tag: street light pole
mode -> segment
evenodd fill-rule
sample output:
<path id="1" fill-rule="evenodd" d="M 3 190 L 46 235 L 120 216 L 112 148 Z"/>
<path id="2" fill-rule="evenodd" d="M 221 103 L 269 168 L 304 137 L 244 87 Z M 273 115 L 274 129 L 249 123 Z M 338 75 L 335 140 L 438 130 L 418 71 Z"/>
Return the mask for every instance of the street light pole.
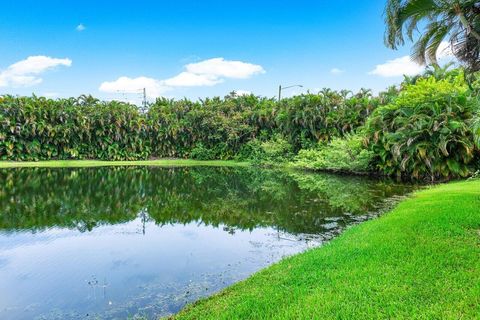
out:
<path id="1" fill-rule="evenodd" d="M 293 85 L 285 87 L 282 87 L 282 85 L 279 85 L 278 100 L 279 101 L 281 100 L 281 96 L 282 90 L 289 89 L 289 88 L 298 87 L 303 88 L 303 85 Z"/>

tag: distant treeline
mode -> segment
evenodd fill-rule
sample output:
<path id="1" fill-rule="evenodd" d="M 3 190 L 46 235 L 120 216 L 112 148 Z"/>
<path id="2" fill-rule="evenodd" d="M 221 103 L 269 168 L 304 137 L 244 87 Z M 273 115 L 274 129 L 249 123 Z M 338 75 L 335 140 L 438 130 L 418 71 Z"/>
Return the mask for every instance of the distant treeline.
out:
<path id="1" fill-rule="evenodd" d="M 275 135 L 281 135 L 297 150 L 353 132 L 364 124 L 367 117 L 379 104 L 380 100 L 371 96 L 367 90 L 354 95 L 326 90 L 318 94 L 307 94 L 277 101 L 252 95 L 246 96 L 229 95 L 223 98 L 213 98 L 199 101 L 158 99 L 149 106 L 148 112 L 142 114 L 136 106 L 118 101 L 101 101 L 90 96 L 55 100 L 42 97 L 22 97 L 4 96 L 0 98 L 0 159 L 5 160 L 91 159 L 116 160 L 131 160 L 168 157 L 189 158 L 200 150 L 207 150 L 210 159 L 233 159 L 241 152 L 242 146 L 253 139 L 267 139 Z"/>
<path id="2" fill-rule="evenodd" d="M 443 180 L 471 175 L 480 168 L 480 112 L 478 94 L 480 87 L 479 81 L 466 82 L 462 69 L 432 68 L 422 75 L 406 78 L 400 86 L 392 87 L 376 96 L 366 89 L 356 93 L 325 89 L 315 94 L 304 94 L 279 101 L 252 95 L 238 96 L 234 93 L 222 98 L 216 97 L 198 101 L 158 99 L 149 105 L 147 111 L 141 112 L 137 106 L 117 101 L 101 101 L 90 96 L 54 100 L 41 97 L 0 96 L 0 159 L 20 161 L 32 160 L 71 159 L 132 160 L 152 158 L 241 159 L 259 163 L 271 163 L 288 162 L 298 166 L 311 169 L 384 174 L 404 179 Z"/>

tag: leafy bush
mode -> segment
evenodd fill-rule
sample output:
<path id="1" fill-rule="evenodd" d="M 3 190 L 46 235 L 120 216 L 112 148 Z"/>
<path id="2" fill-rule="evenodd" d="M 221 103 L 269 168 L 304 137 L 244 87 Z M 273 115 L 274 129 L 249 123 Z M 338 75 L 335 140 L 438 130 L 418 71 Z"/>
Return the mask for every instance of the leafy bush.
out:
<path id="1" fill-rule="evenodd" d="M 102 102 L 90 96 L 56 100 L 34 97 L 18 97 L 6 96 L 0 97 L 0 160 L 92 159 L 117 160 L 132 160 L 153 157 L 174 157 L 179 158 L 194 157 L 200 159 L 232 159 L 237 157 L 250 141 L 262 141 L 259 158 L 275 161 L 288 156 L 290 152 L 297 151 L 303 146 L 310 146 L 356 130 L 363 125 L 367 116 L 376 106 L 378 100 L 371 97 L 367 90 L 354 95 L 344 92 L 325 90 L 317 94 L 308 94 L 278 102 L 271 99 L 249 96 L 228 95 L 222 99 L 217 97 L 198 101 L 158 99 L 151 104 L 147 113 L 141 113 L 136 106 L 116 101 Z M 284 141 L 275 141 L 275 136 L 282 136 Z M 286 150 L 276 150 L 279 144 Z"/>
<path id="2" fill-rule="evenodd" d="M 158 157 L 189 157 L 194 148 L 201 144 L 203 149 L 207 149 L 218 159 L 232 159 L 243 144 L 250 140 L 256 135 L 258 126 L 252 122 L 254 112 L 273 101 L 268 99 L 251 96 L 228 96 L 223 99 L 217 98 L 207 99 L 197 102 L 193 102 L 186 100 L 177 101 L 164 99 L 158 99 L 151 107 L 147 116 L 151 129 L 153 150 Z"/>
<path id="3" fill-rule="evenodd" d="M 300 150 L 292 164 L 294 167 L 311 169 L 316 170 L 323 170 L 345 172 L 366 173 L 369 171 L 371 162 L 374 154 L 363 147 L 363 138 L 357 135 L 344 138 L 334 138 L 329 144 L 321 144 L 315 149 Z"/>
<path id="4" fill-rule="evenodd" d="M 472 130 L 474 138 L 474 142 L 476 146 L 476 162 L 475 167 L 477 171 L 475 172 L 474 176 L 479 177 L 480 177 L 480 102 L 477 106 L 477 111 L 472 121 Z"/>
<path id="5" fill-rule="evenodd" d="M 473 173 L 471 177 L 469 179 L 475 180 L 476 179 L 480 179 L 480 170 L 477 170 L 477 171 Z"/>
<path id="6" fill-rule="evenodd" d="M 472 128 L 474 139 L 474 141 L 478 149 L 480 150 L 480 107 L 477 107 L 477 111 L 475 116 L 473 117 L 472 124 Z"/>
<path id="7" fill-rule="evenodd" d="M 147 141 L 148 131 L 145 120 L 139 112 L 136 106 L 115 101 L 109 102 L 101 102 L 91 97 L 82 96 L 77 99 L 68 99 L 54 100 L 32 96 L 31 98 L 23 97 L 2 96 L 0 100 L 0 160 L 7 160 L 76 159 L 91 158 L 107 160 L 130 160 L 147 158 L 150 154 L 150 148 Z"/>
<path id="8" fill-rule="evenodd" d="M 474 147 L 472 131 L 468 124 L 476 107 L 476 100 L 470 96 L 462 75 L 437 81 L 434 77 L 418 79 L 415 84 L 407 85 L 394 102 L 388 105 L 378 108 L 367 121 L 366 130 L 366 143 L 376 156 L 377 168 L 385 174 L 406 178 L 436 180 L 467 176 L 470 172 L 471 163 L 474 158 Z"/>
<path id="9" fill-rule="evenodd" d="M 190 158 L 198 160 L 213 160 L 217 159 L 217 156 L 215 150 L 209 149 L 205 147 L 202 143 L 198 143 L 191 151 L 190 154 Z"/>
<path id="10" fill-rule="evenodd" d="M 283 138 L 279 136 L 276 136 L 269 140 L 263 141 L 256 139 L 250 141 L 244 145 L 239 154 L 238 159 L 241 160 L 247 160 L 253 163 L 260 164 L 276 164 L 290 161 L 294 157 L 293 148 L 291 144 Z"/>
<path id="11" fill-rule="evenodd" d="M 291 143 L 296 151 L 303 149 L 314 147 L 318 142 L 327 142 L 336 137 L 341 137 L 347 134 L 355 132 L 357 129 L 363 126 L 368 116 L 378 105 L 380 99 L 372 97 L 370 90 L 361 90 L 358 94 L 354 95 L 347 91 L 338 92 L 327 89 L 324 89 L 317 94 L 303 94 L 287 99 L 283 99 L 279 104 L 276 111 L 276 122 L 278 127 L 278 131 Z"/>
<path id="12" fill-rule="evenodd" d="M 296 166 L 320 170 L 363 172 L 374 169 L 384 174 L 405 178 L 438 180 L 466 176 L 480 166 L 480 113 L 478 102 L 465 83 L 462 72 L 437 69 L 413 79 L 406 79 L 400 87 L 393 87 L 374 98 L 368 90 L 361 90 L 356 94 L 346 91 L 323 90 L 317 94 L 310 93 L 278 101 L 252 95 L 244 96 L 230 95 L 197 101 L 158 99 L 150 105 L 148 112 L 140 112 L 136 106 L 116 101 L 102 102 L 90 96 L 54 100 L 35 97 L 0 96 L 0 160 L 96 159 L 111 160 L 132 160 L 159 157 L 191 158 L 204 160 L 219 159 L 240 159 L 263 164 L 292 161 L 295 153 L 299 152 L 294 162 Z M 359 134 L 364 136 L 365 150 L 360 142 Z"/>

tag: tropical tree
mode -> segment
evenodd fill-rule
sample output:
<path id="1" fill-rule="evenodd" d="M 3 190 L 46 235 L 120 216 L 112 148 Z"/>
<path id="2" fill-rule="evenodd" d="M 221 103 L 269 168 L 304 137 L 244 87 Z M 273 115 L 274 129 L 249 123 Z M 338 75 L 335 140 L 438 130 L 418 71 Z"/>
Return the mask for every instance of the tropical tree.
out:
<path id="1" fill-rule="evenodd" d="M 416 41 L 412 50 L 412 59 L 421 64 L 437 64 L 437 53 L 442 41 L 448 41 L 453 53 L 458 60 L 464 63 L 466 68 L 472 71 L 480 71 L 480 2 L 476 0 L 388 0 L 386 5 L 385 14 L 386 29 L 385 36 L 385 42 L 388 47 L 395 49 L 399 46 L 404 44 L 406 38 Z M 417 39 L 415 32 L 420 29 L 422 30 Z"/>
<path id="2" fill-rule="evenodd" d="M 401 88 L 403 89 L 407 86 L 416 84 L 418 80 L 432 77 L 438 80 L 448 79 L 452 79 L 456 77 L 460 74 L 464 74 L 464 68 L 451 68 L 454 64 L 453 62 L 449 62 L 442 66 L 436 65 L 431 65 L 427 67 L 423 73 L 414 75 L 412 76 L 404 75 L 404 79 L 401 84 Z M 473 79 L 476 76 L 473 74 Z"/>
<path id="3" fill-rule="evenodd" d="M 449 62 L 442 66 L 435 65 L 431 66 L 428 67 L 425 71 L 423 75 L 423 77 L 429 77 L 433 76 L 435 79 L 439 80 L 451 78 L 458 76 L 458 74 L 463 70 L 458 68 L 452 69 L 452 66 L 454 66 L 454 62 Z"/>
<path id="4" fill-rule="evenodd" d="M 438 80 L 433 77 L 419 79 L 416 84 L 407 85 L 390 104 L 377 108 L 367 121 L 365 128 L 365 141 L 377 158 L 374 162 L 382 173 L 406 179 L 444 180 L 467 176 L 475 170 L 476 150 L 474 143 L 476 126 L 470 127 L 473 115 L 477 108 L 477 100 L 471 96 L 463 78 L 463 73 L 456 77 Z"/>
<path id="5" fill-rule="evenodd" d="M 480 149 L 480 110 L 479 110 L 472 120 L 472 128 L 474 136 L 474 140 L 478 148 Z"/>

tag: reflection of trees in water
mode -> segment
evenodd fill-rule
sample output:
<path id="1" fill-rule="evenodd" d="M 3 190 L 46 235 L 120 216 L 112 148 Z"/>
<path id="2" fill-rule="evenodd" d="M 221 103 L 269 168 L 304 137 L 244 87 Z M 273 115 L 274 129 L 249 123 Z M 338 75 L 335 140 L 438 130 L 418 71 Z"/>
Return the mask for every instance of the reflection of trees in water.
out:
<path id="1" fill-rule="evenodd" d="M 37 230 L 57 226 L 77 229 L 84 232 L 103 224 L 112 224 L 130 221 L 140 216 L 145 221 L 149 219 L 160 225 L 179 223 L 186 224 L 193 221 L 214 226 L 223 225 L 244 230 L 262 226 L 269 226 L 293 233 L 315 233 L 323 230 L 325 218 L 343 216 L 344 213 L 361 214 L 375 210 L 382 199 L 408 191 L 409 187 L 401 186 L 388 182 L 382 182 L 359 178 L 269 170 L 238 168 L 151 168 L 145 167 L 105 168 L 50 169 L 46 168 L 0 170 L 0 228 L 6 230 Z"/>

